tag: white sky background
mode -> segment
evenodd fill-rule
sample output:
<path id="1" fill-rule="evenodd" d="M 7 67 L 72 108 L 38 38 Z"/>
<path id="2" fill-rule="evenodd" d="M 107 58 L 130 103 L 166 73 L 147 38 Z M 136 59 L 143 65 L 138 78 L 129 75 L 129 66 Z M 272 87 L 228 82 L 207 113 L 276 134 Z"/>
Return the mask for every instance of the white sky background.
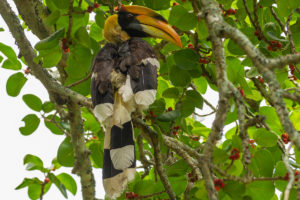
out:
<path id="1" fill-rule="evenodd" d="M 6 94 L 6 82 L 10 75 L 16 73 L 16 71 L 0 68 L 0 122 L 1 128 L 0 151 L 1 160 L 0 167 L 0 188 L 1 196 L 7 199 L 29 199 L 26 188 L 19 190 L 14 189 L 26 177 L 30 178 L 37 177 L 43 180 L 45 175 L 38 171 L 27 171 L 23 163 L 23 159 L 26 154 L 32 154 L 41 158 L 45 167 L 51 167 L 51 161 L 56 155 L 59 144 L 63 141 L 65 137 L 52 134 L 45 126 L 42 119 L 39 127 L 31 136 L 24 136 L 20 134 L 19 127 L 23 126 L 22 118 L 28 114 L 33 113 L 40 115 L 26 106 L 22 99 L 23 94 L 34 94 L 40 98 L 43 102 L 48 100 L 48 93 L 39 81 L 31 75 L 26 76 L 28 79 L 26 83 L 18 97 L 11 97 Z M 10 46 L 15 50 L 17 55 L 19 51 L 14 40 L 1 16 L 0 18 L 0 27 L 4 28 L 5 32 L 0 32 L 0 42 Z M 77 194 L 75 197 L 68 191 L 68 198 L 74 200 L 81 200 L 81 188 L 79 182 L 79 178 L 75 175 L 71 174 L 71 168 L 62 168 L 54 172 L 56 175 L 63 172 L 70 173 L 77 182 Z M 96 182 L 96 186 L 97 198 L 104 198 L 104 192 L 101 179 L 102 177 L 101 170 L 93 169 Z M 44 196 L 44 200 L 65 199 L 55 185 L 52 185 L 50 190 Z M 218 100 L 218 94 L 210 89 L 205 96 L 213 105 L 216 105 Z M 32 46 L 39 40 L 29 32 L 25 32 Z M 210 127 L 215 115 L 211 115 L 201 122 Z M 206 114 L 212 112 L 206 105 L 202 111 L 196 111 L 200 114 Z M 14 8 L 14 4 L 9 0 L 10 3 Z M 22 70 L 26 69 L 25 65 Z"/>

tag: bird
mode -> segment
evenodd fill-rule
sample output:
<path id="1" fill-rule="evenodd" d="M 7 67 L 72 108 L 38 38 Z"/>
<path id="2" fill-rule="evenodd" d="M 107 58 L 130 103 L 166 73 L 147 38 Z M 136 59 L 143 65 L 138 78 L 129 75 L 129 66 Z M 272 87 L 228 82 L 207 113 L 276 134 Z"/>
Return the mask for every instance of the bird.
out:
<path id="1" fill-rule="evenodd" d="M 160 38 L 181 47 L 182 47 L 181 41 L 179 36 L 176 32 L 168 23 L 164 17 L 151 9 L 142 6 L 132 5 L 122 5 L 117 14 L 113 14 L 107 18 L 104 25 L 103 34 L 104 38 L 109 42 L 103 47 L 102 47 L 95 57 L 92 66 L 91 89 L 91 94 L 94 114 L 99 121 L 104 123 L 105 129 L 103 164 L 102 176 L 104 189 L 107 197 L 114 199 L 120 196 L 124 191 L 128 182 L 134 179 L 136 173 L 135 169 L 136 163 L 133 126 L 131 119 L 131 114 L 135 112 L 141 112 L 147 109 L 155 100 L 157 85 L 157 70 L 160 66 L 159 62 L 151 45 L 141 38 L 148 37 Z"/>

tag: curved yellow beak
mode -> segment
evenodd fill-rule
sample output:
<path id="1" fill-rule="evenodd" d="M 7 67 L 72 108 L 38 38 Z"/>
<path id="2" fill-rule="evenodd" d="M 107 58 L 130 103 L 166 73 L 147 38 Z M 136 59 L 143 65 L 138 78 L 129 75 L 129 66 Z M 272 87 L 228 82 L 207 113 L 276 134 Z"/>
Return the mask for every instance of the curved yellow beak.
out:
<path id="1" fill-rule="evenodd" d="M 143 31 L 152 37 L 160 38 L 172 43 L 173 43 L 181 48 L 182 48 L 182 44 L 179 36 L 173 28 L 168 24 L 167 20 L 165 20 L 163 16 L 160 15 L 154 11 L 148 8 L 140 6 L 132 5 L 130 6 L 123 6 L 121 7 L 121 11 L 123 11 L 131 13 L 135 15 L 137 20 L 142 28 Z"/>

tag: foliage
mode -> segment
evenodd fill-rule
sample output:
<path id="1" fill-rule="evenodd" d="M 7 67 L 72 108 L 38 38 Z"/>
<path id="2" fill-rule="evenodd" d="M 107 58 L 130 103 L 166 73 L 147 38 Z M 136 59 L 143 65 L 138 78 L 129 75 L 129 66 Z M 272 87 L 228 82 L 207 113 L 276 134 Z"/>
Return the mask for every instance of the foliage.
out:
<path id="1" fill-rule="evenodd" d="M 288 117 L 295 129 L 299 132 L 300 128 L 299 87 L 300 69 L 296 63 L 279 67 L 273 70 L 277 80 L 271 80 L 259 70 L 249 55 L 232 38 L 224 40 L 225 59 L 227 78 L 238 93 L 233 92 L 228 102 L 229 111 L 226 116 L 224 133 L 219 129 L 218 136 L 219 142 L 211 148 L 212 161 L 210 168 L 214 180 L 221 180 L 215 188 L 219 199 L 278 199 L 274 191 L 285 192 L 288 178 L 284 178 L 287 174 L 292 177 L 291 171 L 296 171 L 300 166 L 300 151 L 290 140 L 297 141 L 297 138 L 283 140 L 282 135 L 287 131 L 279 114 L 273 98 L 272 81 L 277 81 L 281 91 L 286 92 L 283 106 L 288 112 Z M 210 89 L 223 93 L 222 84 L 218 84 L 218 61 L 214 54 L 208 26 L 197 12 L 204 6 L 197 1 L 175 0 L 162 1 L 158 0 L 129 0 L 121 3 L 143 5 L 155 10 L 165 17 L 180 35 L 183 46 L 182 50 L 172 44 L 164 44 L 158 39 L 145 39 L 153 46 L 159 44 L 161 66 L 158 77 L 158 86 L 156 100 L 145 113 L 145 123 L 160 135 L 161 155 L 165 158 L 164 167 L 173 191 L 180 200 L 187 196 L 192 200 L 208 198 L 210 192 L 204 182 L 210 180 L 203 176 L 199 177 L 195 170 L 182 156 L 170 154 L 170 147 L 165 145 L 162 135 L 167 135 L 186 145 L 201 154 L 204 150 L 211 133 L 219 127 L 223 130 L 223 122 L 215 121 L 212 129 L 202 124 L 199 115 L 204 105 L 209 105 L 213 115 L 220 107 L 212 107 L 204 97 Z M 50 73 L 59 73 L 58 80 L 61 84 L 86 97 L 90 98 L 90 72 L 93 59 L 105 42 L 102 34 L 105 18 L 115 12 L 116 1 L 110 0 L 106 1 L 74 0 L 72 16 L 69 16 L 69 0 L 45 0 L 44 4 L 49 10 L 48 16 L 39 16 L 46 27 L 55 29 L 52 33 L 35 45 L 36 56 L 34 61 Z M 266 58 L 275 58 L 300 51 L 300 4 L 298 0 L 268 0 L 250 1 L 236 0 L 217 0 L 223 13 L 223 18 L 227 23 L 241 31 Z M 27 115 L 21 120 L 25 122 L 24 127 L 20 127 L 20 134 L 30 135 L 38 128 L 40 121 L 44 122 L 50 133 L 67 136 L 57 150 L 57 157 L 53 159 L 51 169 L 44 166 L 41 159 L 33 155 L 26 155 L 23 160 L 27 170 L 37 170 L 46 175 L 44 180 L 26 177 L 16 189 L 28 188 L 29 199 L 35 200 L 46 194 L 50 187 L 54 184 L 66 199 L 69 191 L 75 196 L 78 187 L 70 174 L 58 173 L 60 167 L 73 167 L 75 162 L 74 149 L 70 136 L 72 134 L 67 116 L 68 107 L 51 100 L 43 103 L 35 94 L 25 94 L 23 100 L 33 113 Z M 7 81 L 7 94 L 14 97 L 18 96 L 27 79 L 33 78 L 34 72 L 24 59 L 17 57 L 12 48 L 0 42 L 0 63 L 3 68 L 17 71 Z M 102 168 L 104 131 L 88 108 L 83 106 L 81 110 L 86 148 L 91 152 L 89 158 L 94 168 Z M 160 179 L 157 175 L 152 164 L 144 166 L 148 174 L 141 171 L 134 181 L 130 183 L 126 191 L 145 196 L 150 195 L 152 199 L 162 199 L 169 198 Z M 142 142 L 143 149 L 136 148 L 137 160 L 141 160 L 139 151 L 148 151 L 150 163 L 154 163 L 154 150 L 144 138 Z M 246 119 L 242 119 L 236 99 L 241 100 L 245 106 L 244 113 Z M 293 183 L 289 199 L 296 199 L 297 185 Z M 241 132 L 241 122 L 246 123 L 246 144 Z M 245 151 L 249 151 L 251 162 L 247 163 Z M 256 116 L 262 116 L 254 124 L 249 122 Z M 288 152 L 285 148 L 290 145 L 294 151 Z M 136 128 L 136 137 L 141 133 Z M 289 94 L 299 98 L 288 98 Z M 126 198 L 124 193 L 120 199 Z M 230 157 L 234 151 L 235 156 Z M 100 7 L 95 6 L 97 2 Z"/>

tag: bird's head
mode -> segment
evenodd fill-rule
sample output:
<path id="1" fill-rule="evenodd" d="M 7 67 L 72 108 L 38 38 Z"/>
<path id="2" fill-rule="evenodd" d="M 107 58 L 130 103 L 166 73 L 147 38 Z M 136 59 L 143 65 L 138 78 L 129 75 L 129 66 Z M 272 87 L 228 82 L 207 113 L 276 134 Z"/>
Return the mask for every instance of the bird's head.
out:
<path id="1" fill-rule="evenodd" d="M 103 34 L 106 40 L 110 42 L 118 44 L 130 39 L 130 37 L 151 37 L 160 38 L 172 43 L 180 47 L 182 47 L 181 41 L 178 35 L 174 29 L 169 25 L 167 21 L 164 17 L 150 9 L 145 7 L 133 5 L 126 6 L 122 6 L 119 12 L 107 18 L 106 22 L 104 27 Z"/>

